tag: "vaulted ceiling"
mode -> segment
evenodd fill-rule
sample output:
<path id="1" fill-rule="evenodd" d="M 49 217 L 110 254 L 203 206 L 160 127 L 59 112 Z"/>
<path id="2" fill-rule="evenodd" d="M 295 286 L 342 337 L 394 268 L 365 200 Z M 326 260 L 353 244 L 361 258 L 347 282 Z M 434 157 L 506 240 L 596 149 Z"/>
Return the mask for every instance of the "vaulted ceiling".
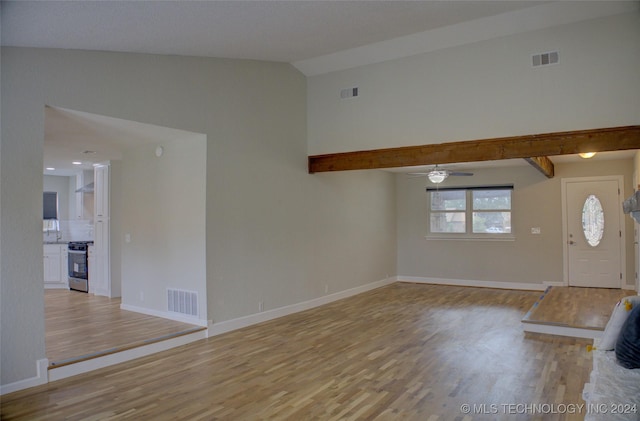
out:
<path id="1" fill-rule="evenodd" d="M 598 17 L 638 10 L 640 2 L 636 1 L 422 1 L 368 1 L 360 0 L 330 1 L 287 1 L 273 0 L 251 1 L 35 1 L 22 0 L 0 2 L 0 39 L 2 46 L 36 47 L 202 56 L 289 62 L 309 76 L 507 35 Z M 544 158 L 537 158 L 531 163 L 549 176 L 552 172 Z M 63 133 L 64 129 L 50 130 L 60 122 L 49 119 L 47 143 L 56 141 L 51 132 Z M 433 154 L 430 159 L 422 159 L 421 164 L 432 163 Z"/>
<path id="2" fill-rule="evenodd" d="M 8 46 L 73 49 L 198 56 L 290 62 L 307 75 L 311 75 L 420 53 L 436 49 L 608 15 L 628 12 L 638 8 L 638 1 L 490 1 L 484 0 L 462 1 L 370 1 L 360 0 L 326 1 L 233 0 L 227 1 L 4 1 L 0 2 L 1 24 L 1 45 Z"/>

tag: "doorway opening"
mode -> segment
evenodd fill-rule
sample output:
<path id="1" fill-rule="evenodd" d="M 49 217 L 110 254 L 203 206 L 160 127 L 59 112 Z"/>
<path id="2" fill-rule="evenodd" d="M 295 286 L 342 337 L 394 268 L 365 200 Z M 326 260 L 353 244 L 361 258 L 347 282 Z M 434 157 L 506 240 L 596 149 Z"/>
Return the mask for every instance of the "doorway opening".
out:
<path id="1" fill-rule="evenodd" d="M 108 179 L 95 178 L 94 189 L 102 185 L 108 186 L 108 201 L 94 200 L 88 216 L 79 206 L 77 214 L 92 222 L 95 243 L 106 240 L 105 250 L 109 255 L 109 270 L 99 271 L 108 274 L 101 283 L 91 277 L 91 270 L 100 266 L 89 263 L 89 292 L 106 297 L 95 297 L 91 294 L 57 297 L 53 300 L 73 299 L 75 308 L 82 308 L 84 301 L 94 307 L 103 302 L 118 302 L 114 311 L 130 312 L 172 320 L 199 326 L 206 326 L 207 313 L 206 290 L 206 135 L 192 132 L 61 108 L 46 105 L 43 156 L 45 178 L 92 169 L 93 175 L 101 176 L 100 168 L 109 168 Z M 199 314 L 190 318 L 167 310 L 167 289 L 179 287 L 197 292 Z M 74 195 L 78 192 L 75 182 L 67 182 L 69 209 L 75 209 Z M 92 326 L 93 332 L 102 336 L 113 329 L 107 324 Z M 69 325 L 78 340 L 89 341 L 90 335 L 78 335 L 77 326 Z M 100 200 L 103 196 L 92 190 L 92 197 Z M 85 354 L 100 354 L 95 349 L 89 349 Z M 78 197 L 88 198 L 85 191 L 80 190 Z M 113 347 L 127 347 L 127 344 L 114 343 Z M 55 360 L 63 360 L 65 356 L 61 354 Z M 81 303 L 76 302 L 78 298 L 85 300 Z M 66 326 L 57 326 L 64 331 Z M 149 340 L 141 335 L 140 340 Z"/>

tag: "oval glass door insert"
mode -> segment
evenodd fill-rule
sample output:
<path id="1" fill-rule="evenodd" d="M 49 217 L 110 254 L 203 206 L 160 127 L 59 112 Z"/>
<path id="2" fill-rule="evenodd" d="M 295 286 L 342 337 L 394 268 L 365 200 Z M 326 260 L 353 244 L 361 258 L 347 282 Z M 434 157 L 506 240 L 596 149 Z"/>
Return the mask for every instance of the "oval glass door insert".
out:
<path id="1" fill-rule="evenodd" d="M 603 236 L 604 228 L 604 212 L 600 200 L 593 194 L 587 197 L 584 204 L 582 212 L 582 225 L 584 234 L 587 241 L 590 246 L 595 247 L 599 244 Z"/>

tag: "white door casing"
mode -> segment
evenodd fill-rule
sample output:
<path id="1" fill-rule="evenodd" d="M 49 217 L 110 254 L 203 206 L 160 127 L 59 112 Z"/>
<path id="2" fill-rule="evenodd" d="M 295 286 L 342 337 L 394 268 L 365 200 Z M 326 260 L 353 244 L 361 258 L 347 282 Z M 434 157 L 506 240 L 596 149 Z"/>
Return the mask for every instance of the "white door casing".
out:
<path id="1" fill-rule="evenodd" d="M 594 177 L 562 179 L 563 219 L 564 261 L 565 270 L 564 284 L 571 286 L 613 288 L 621 288 L 625 278 L 624 231 L 621 226 L 623 220 L 620 194 L 623 184 L 623 176 Z M 604 221 L 604 229 L 601 240 L 595 245 L 589 245 L 584 232 L 582 222 L 582 213 L 585 202 L 590 195 L 594 195 L 599 201 L 602 206 Z"/>

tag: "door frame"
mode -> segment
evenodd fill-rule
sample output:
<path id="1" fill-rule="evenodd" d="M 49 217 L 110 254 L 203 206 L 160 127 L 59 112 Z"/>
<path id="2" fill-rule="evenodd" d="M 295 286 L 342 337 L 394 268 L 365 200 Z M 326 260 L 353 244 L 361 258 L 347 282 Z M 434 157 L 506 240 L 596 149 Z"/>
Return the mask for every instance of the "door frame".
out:
<path id="1" fill-rule="evenodd" d="M 624 190 L 624 175 L 612 175 L 608 176 L 586 177 L 577 177 L 561 178 L 562 220 L 563 252 L 563 286 L 569 286 L 569 242 L 567 220 L 567 205 L 566 196 L 568 183 L 575 182 L 608 181 L 617 181 L 619 190 L 621 196 Z M 620 279 L 619 288 L 624 289 L 626 285 L 627 274 L 626 267 L 626 234 L 624 214 L 620 202 L 619 211 L 619 218 L 621 235 L 619 239 L 620 254 L 620 272 L 622 275 L 622 279 Z"/>

